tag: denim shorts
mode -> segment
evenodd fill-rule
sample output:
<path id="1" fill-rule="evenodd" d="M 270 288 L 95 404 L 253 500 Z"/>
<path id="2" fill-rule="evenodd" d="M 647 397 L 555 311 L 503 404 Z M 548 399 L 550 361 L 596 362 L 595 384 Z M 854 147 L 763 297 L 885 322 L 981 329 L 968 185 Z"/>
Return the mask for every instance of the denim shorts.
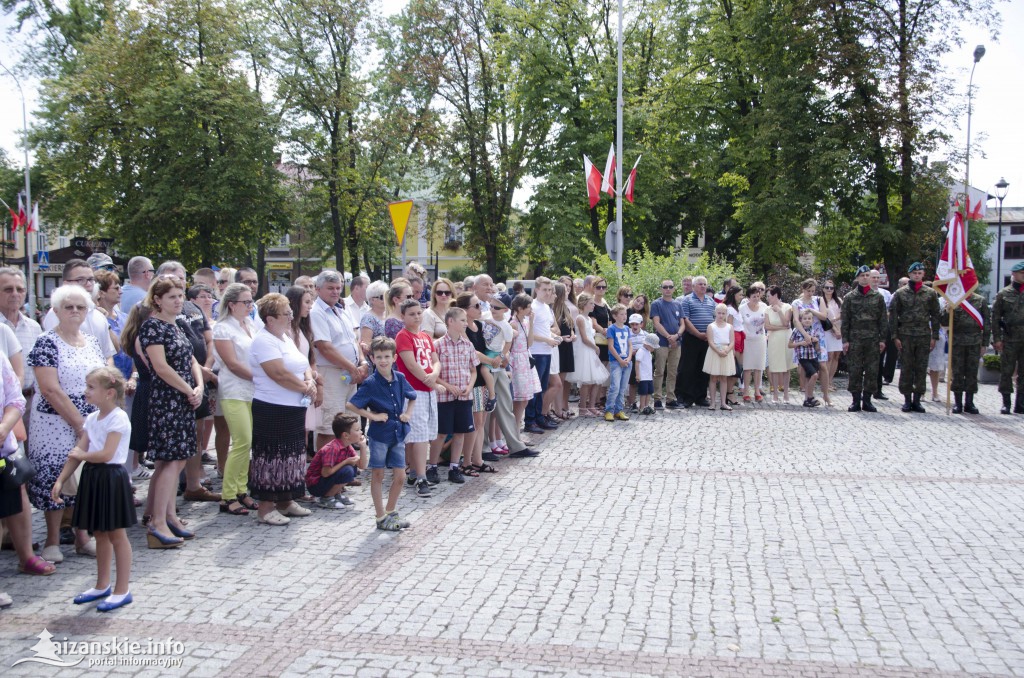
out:
<path id="1" fill-rule="evenodd" d="M 371 469 L 400 468 L 404 469 L 406 464 L 405 459 L 405 445 L 403 441 L 399 441 L 389 445 L 385 443 L 369 439 L 368 441 L 370 454 L 370 458 L 368 467 Z"/>

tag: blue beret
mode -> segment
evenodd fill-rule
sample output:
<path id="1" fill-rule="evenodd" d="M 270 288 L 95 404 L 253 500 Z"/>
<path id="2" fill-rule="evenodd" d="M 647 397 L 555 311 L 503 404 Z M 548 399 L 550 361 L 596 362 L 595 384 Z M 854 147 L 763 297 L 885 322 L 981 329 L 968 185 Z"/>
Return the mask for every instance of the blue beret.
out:
<path id="1" fill-rule="evenodd" d="M 1024 261 L 1020 262 L 1019 262 L 1012 267 L 1011 271 L 1014 272 L 1024 271 Z"/>
<path id="2" fill-rule="evenodd" d="M 920 262 L 915 262 L 910 265 L 908 269 L 908 274 L 918 270 L 924 270 L 924 265 Z"/>
<path id="3" fill-rule="evenodd" d="M 867 266 L 866 265 L 862 265 L 857 269 L 856 276 L 858 277 L 863 274 L 865 273 L 869 273 L 871 269 Z"/>

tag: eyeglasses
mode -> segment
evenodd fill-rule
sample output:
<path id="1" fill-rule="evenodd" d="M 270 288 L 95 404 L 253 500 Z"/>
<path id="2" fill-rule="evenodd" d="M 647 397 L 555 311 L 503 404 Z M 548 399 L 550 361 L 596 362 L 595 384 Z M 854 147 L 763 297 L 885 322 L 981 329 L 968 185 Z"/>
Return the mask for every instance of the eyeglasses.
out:
<path id="1" fill-rule="evenodd" d="M 381 295 L 376 295 L 378 296 L 374 296 L 368 297 L 368 299 L 373 300 L 383 300 L 385 296 Z"/>
<path id="2" fill-rule="evenodd" d="M 438 290 L 434 292 L 436 296 L 451 296 L 452 294 L 453 293 L 449 290 Z"/>
<path id="3" fill-rule="evenodd" d="M 73 311 L 85 312 L 88 308 L 86 305 L 64 305 L 63 308 L 64 310 Z"/>
<path id="4" fill-rule="evenodd" d="M 661 289 L 674 289 L 675 286 L 672 284 L 668 284 L 670 285 L 663 285 L 662 284 Z"/>
<path id="5" fill-rule="evenodd" d="M 217 283 L 219 285 L 225 285 L 229 283 L 229 281 L 227 280 L 218 280 Z"/>
<path id="6" fill-rule="evenodd" d="M 823 289 L 827 290 L 831 290 L 834 289 L 834 286 L 833 286 L 825 285 L 827 286 L 823 286 Z"/>
<path id="7" fill-rule="evenodd" d="M 244 284 L 252 286 L 257 286 L 258 284 L 258 279 L 256 280 L 246 280 L 240 281 Z"/>
<path id="8" fill-rule="evenodd" d="M 594 287 L 596 288 L 594 289 L 601 290 L 605 290 L 607 289 L 607 285 L 599 285 Z"/>
<path id="9" fill-rule="evenodd" d="M 254 301 L 250 299 L 251 300 L 237 300 L 232 303 L 240 303 L 246 305 L 247 307 L 251 307 L 254 305 Z"/>
<path id="10" fill-rule="evenodd" d="M 143 272 L 147 273 L 151 273 L 155 274 L 157 269 L 151 268 Z"/>
<path id="11" fill-rule="evenodd" d="M 78 285 L 83 286 L 87 284 L 94 284 L 96 281 L 95 277 L 81 277 L 83 278 L 70 279 L 66 281 Z"/>
<path id="12" fill-rule="evenodd" d="M 631 293 L 623 293 L 619 296 L 629 298 L 633 298 L 634 295 Z"/>
<path id="13" fill-rule="evenodd" d="M 211 300 L 214 298 L 212 295 L 206 294 L 201 294 L 196 297 L 198 299 L 207 300 Z"/>

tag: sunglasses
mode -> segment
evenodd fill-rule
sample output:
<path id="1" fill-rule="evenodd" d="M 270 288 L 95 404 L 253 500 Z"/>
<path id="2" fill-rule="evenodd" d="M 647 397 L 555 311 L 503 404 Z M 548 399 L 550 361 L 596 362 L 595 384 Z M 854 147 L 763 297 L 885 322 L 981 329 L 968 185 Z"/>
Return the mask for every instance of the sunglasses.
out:
<path id="1" fill-rule="evenodd" d="M 673 285 L 663 285 L 662 284 L 661 289 L 673 289 L 676 287 Z"/>
<path id="2" fill-rule="evenodd" d="M 594 289 L 601 290 L 605 290 L 607 289 L 607 285 L 599 285 L 594 287 L 596 288 Z"/>
<path id="3" fill-rule="evenodd" d="M 474 304 L 469 305 L 473 308 L 480 309 L 481 307 L 481 306 L 480 302 L 478 302 Z"/>
<path id="4" fill-rule="evenodd" d="M 823 286 L 823 289 L 827 290 L 831 290 L 834 289 L 834 286 L 829 286 L 825 285 L 827 286 Z"/>
<path id="5" fill-rule="evenodd" d="M 381 295 L 376 295 L 378 296 L 375 296 L 367 297 L 372 300 L 383 300 L 385 296 Z"/>
<path id="6" fill-rule="evenodd" d="M 451 296 L 452 292 L 449 290 L 437 290 L 435 293 L 436 296 Z"/>

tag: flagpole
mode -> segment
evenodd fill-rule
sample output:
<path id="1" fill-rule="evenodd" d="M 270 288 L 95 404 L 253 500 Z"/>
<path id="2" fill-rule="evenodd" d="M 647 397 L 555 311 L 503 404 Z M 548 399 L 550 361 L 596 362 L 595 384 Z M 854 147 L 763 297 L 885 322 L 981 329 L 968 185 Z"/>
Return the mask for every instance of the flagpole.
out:
<path id="1" fill-rule="evenodd" d="M 616 266 L 618 271 L 622 272 L 624 241 L 622 210 L 623 206 L 623 199 L 622 190 L 624 183 L 622 168 L 623 148 L 623 102 L 622 83 L 623 79 L 622 66 L 623 38 L 622 34 L 623 14 L 623 0 L 618 0 L 617 61 L 617 87 L 616 152 L 616 170 L 617 189 L 615 198 L 616 208 Z"/>
<path id="2" fill-rule="evenodd" d="M 32 223 L 33 212 L 31 194 L 29 155 L 29 141 L 28 137 L 26 100 L 19 79 L 4 65 L 0 62 L 0 66 L 15 82 L 21 95 L 23 114 L 23 118 L 25 165 L 24 173 L 26 202 L 26 212 L 28 220 L 25 226 L 26 276 L 27 299 L 30 315 L 34 315 L 35 308 L 34 279 L 32 268 L 32 257 L 31 238 L 28 231 L 28 225 Z M 40 225 L 36 224 L 34 228 L 38 231 Z"/>
<path id="3" fill-rule="evenodd" d="M 948 345 L 946 379 L 946 415 L 950 416 L 950 399 L 952 376 L 953 337 L 953 318 L 955 309 L 952 304 L 949 304 L 949 322 L 947 340 Z"/>

